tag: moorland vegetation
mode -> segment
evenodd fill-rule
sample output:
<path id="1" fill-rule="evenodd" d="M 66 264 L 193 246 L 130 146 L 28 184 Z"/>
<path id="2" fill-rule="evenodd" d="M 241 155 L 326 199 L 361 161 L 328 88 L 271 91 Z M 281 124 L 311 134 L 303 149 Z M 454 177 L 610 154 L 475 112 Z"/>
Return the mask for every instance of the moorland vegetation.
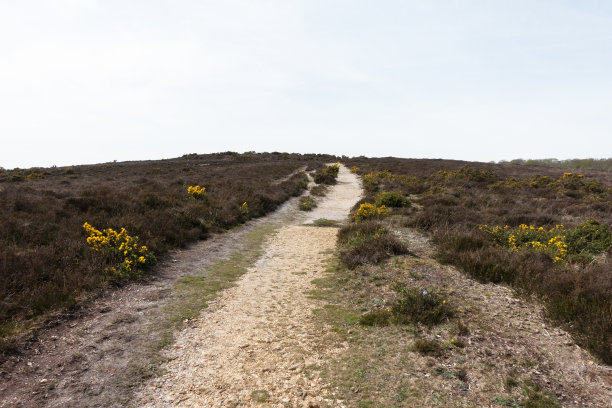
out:
<path id="1" fill-rule="evenodd" d="M 436 248 L 436 258 L 443 263 L 455 265 L 466 274 L 482 282 L 502 283 L 512 287 L 523 296 L 536 299 L 545 305 L 548 316 L 572 333 L 577 343 L 589 349 L 607 364 L 612 364 L 612 252 L 612 174 L 592 171 L 580 173 L 539 166 L 474 163 L 441 160 L 377 159 L 355 158 L 347 161 L 349 166 L 362 177 L 366 195 L 354 209 L 354 223 L 342 229 L 339 236 L 341 262 L 350 268 L 365 264 L 374 264 L 408 250 L 387 229 L 389 225 L 416 228 L 431 236 Z M 388 311 L 376 310 L 362 318 L 364 324 L 380 325 L 411 320 L 407 315 L 428 316 L 429 311 L 436 316 L 451 317 L 451 312 L 441 312 L 445 294 L 420 294 L 407 287 L 398 286 L 396 303 Z"/>
<path id="2" fill-rule="evenodd" d="M 571 159 L 561 160 L 553 158 L 547 159 L 518 159 L 512 160 L 508 163 L 521 165 L 540 165 L 566 169 L 591 170 L 599 170 L 612 171 L 612 158 L 602 159 L 586 158 L 588 159 Z M 503 161 L 500 163 L 507 163 Z"/>
<path id="3" fill-rule="evenodd" d="M 0 172 L 0 340 L 24 329 L 33 318 L 59 306 L 73 305 L 86 294 L 112 283 L 117 284 L 141 276 L 170 250 L 207 237 L 212 232 L 219 232 L 270 212 L 291 197 L 299 195 L 307 187 L 308 179 L 304 171 L 323 169 L 324 163 L 337 160 L 332 156 L 308 154 L 266 153 L 261 154 L 225 152 L 205 155 L 190 154 L 176 159 L 63 167 L 4 170 Z"/>

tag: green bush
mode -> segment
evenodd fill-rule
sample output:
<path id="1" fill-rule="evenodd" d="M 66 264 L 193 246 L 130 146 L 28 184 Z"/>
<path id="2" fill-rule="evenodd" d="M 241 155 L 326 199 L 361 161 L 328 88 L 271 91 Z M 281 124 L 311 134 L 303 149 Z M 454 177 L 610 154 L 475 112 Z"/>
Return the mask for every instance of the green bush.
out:
<path id="1" fill-rule="evenodd" d="M 338 176 L 339 170 L 339 165 L 335 164 L 336 165 L 326 166 L 321 170 L 315 174 L 314 178 L 315 184 L 326 184 L 330 185 L 335 184 Z"/>
<path id="2" fill-rule="evenodd" d="M 548 229 L 531 225 L 521 224 L 516 228 L 496 226 L 480 225 L 479 229 L 489 235 L 498 246 L 511 249 L 517 252 L 521 250 L 534 250 L 547 252 L 555 262 L 565 260 L 568 255 L 570 261 L 587 262 L 594 256 L 602 253 L 612 246 L 612 231 L 608 224 L 602 224 L 592 218 L 588 221 L 568 230 L 561 225 Z M 460 239 L 456 235 L 455 240 Z"/>
<path id="3" fill-rule="evenodd" d="M 380 193 L 376 197 L 376 206 L 378 207 L 382 206 L 398 208 L 403 207 L 410 207 L 411 203 L 401 192 L 397 191 L 388 191 Z"/>
<path id="4" fill-rule="evenodd" d="M 303 211 L 310 211 L 317 206 L 316 202 L 314 200 L 311 196 L 304 196 L 306 197 L 301 197 L 299 200 L 298 208 Z"/>
<path id="5" fill-rule="evenodd" d="M 582 254 L 589 255 L 594 255 L 599 254 L 607 250 L 612 244 L 612 231 L 608 224 L 602 224 L 592 218 L 586 222 L 572 229 L 567 231 L 565 238 L 569 253 L 578 255 Z"/>
<path id="6" fill-rule="evenodd" d="M 453 316 L 454 316 L 454 310 L 443 296 L 431 294 L 426 290 L 421 290 L 414 288 L 402 287 L 398 289 L 398 298 L 391 306 L 383 310 L 377 310 L 369 312 L 361 316 L 359 321 L 361 325 L 381 327 L 391 324 L 415 324 L 419 323 L 428 326 L 433 326 L 441 323 Z M 433 346 L 430 344 L 417 344 L 417 346 L 423 346 L 423 351 Z"/>

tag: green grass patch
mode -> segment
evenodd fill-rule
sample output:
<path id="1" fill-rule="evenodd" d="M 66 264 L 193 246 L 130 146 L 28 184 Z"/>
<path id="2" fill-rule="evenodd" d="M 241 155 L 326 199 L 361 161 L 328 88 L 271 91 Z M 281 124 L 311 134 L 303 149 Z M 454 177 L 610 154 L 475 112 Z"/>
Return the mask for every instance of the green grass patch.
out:
<path id="1" fill-rule="evenodd" d="M 341 222 L 336 220 L 322 219 L 318 219 L 313 221 L 314 226 L 325 227 L 339 227 L 341 223 Z"/>
<path id="2" fill-rule="evenodd" d="M 251 392 L 251 397 L 255 402 L 259 403 L 263 403 L 268 401 L 270 397 L 270 395 L 266 390 L 260 389 L 262 390 L 255 390 Z"/>

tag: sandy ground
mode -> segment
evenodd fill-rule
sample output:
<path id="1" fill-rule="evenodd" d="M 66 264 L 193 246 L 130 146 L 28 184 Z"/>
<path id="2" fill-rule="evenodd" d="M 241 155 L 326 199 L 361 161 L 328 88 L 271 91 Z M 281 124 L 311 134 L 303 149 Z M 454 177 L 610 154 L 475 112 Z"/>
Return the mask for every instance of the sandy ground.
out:
<path id="1" fill-rule="evenodd" d="M 311 224 L 318 219 L 325 219 L 339 221 L 345 221 L 351 209 L 362 196 L 362 192 L 361 185 L 356 176 L 348 171 L 343 165 L 337 179 L 337 184 L 330 189 L 326 195 L 325 200 L 307 214 L 305 224 Z"/>
<path id="2" fill-rule="evenodd" d="M 302 225 L 298 222 L 284 227 L 266 243 L 266 253 L 240 280 L 237 286 L 224 292 L 205 313 L 192 322 L 191 326 L 176 335 L 174 346 L 167 352 L 171 361 L 163 367 L 167 374 L 148 383 L 135 401 L 137 406 L 156 407 L 184 407 L 251 406 L 318 406 L 322 403 L 342 406 L 342 403 L 325 399 L 329 392 L 316 374 L 310 379 L 303 370 L 338 351 L 337 349 L 314 348 L 321 329 L 311 323 L 313 309 L 322 305 L 306 296 L 312 287 L 311 280 L 323 276 L 324 261 L 331 256 L 336 240 L 336 229 Z M 308 215 L 307 222 L 320 218 L 346 220 L 350 209 L 361 196 L 360 182 L 342 165 L 338 180 L 313 213 Z"/>

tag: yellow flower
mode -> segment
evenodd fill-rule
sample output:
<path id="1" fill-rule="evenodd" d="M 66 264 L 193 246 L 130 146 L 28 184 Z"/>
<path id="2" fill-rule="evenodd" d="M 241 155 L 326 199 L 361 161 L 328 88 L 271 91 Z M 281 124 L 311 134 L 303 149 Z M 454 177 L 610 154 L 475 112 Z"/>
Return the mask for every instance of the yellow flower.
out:
<path id="1" fill-rule="evenodd" d="M 123 263 L 120 266 L 122 272 L 118 274 L 121 278 L 125 272 L 131 272 L 137 267 L 137 263 L 146 264 L 148 259 L 154 259 L 148 251 L 147 246 L 138 246 L 138 236 L 129 236 L 125 228 L 121 228 L 119 235 L 113 228 L 104 229 L 103 233 L 97 230 L 87 223 L 83 223 L 83 227 L 89 233 L 89 237 L 86 238 L 86 242 L 96 251 L 108 253 L 110 256 L 115 257 L 117 252 L 122 253 L 124 257 Z M 116 268 L 112 267 L 110 268 L 105 268 L 105 272 L 115 276 Z M 138 258 L 137 253 L 141 255 Z"/>
<path id="2" fill-rule="evenodd" d="M 205 193 L 206 188 L 203 186 L 201 187 L 198 185 L 194 186 L 189 186 L 187 189 L 187 193 L 193 197 L 198 198 L 202 197 Z"/>
<path id="3" fill-rule="evenodd" d="M 240 210 L 244 215 L 248 215 L 249 211 L 247 202 L 246 201 L 240 206 Z"/>

